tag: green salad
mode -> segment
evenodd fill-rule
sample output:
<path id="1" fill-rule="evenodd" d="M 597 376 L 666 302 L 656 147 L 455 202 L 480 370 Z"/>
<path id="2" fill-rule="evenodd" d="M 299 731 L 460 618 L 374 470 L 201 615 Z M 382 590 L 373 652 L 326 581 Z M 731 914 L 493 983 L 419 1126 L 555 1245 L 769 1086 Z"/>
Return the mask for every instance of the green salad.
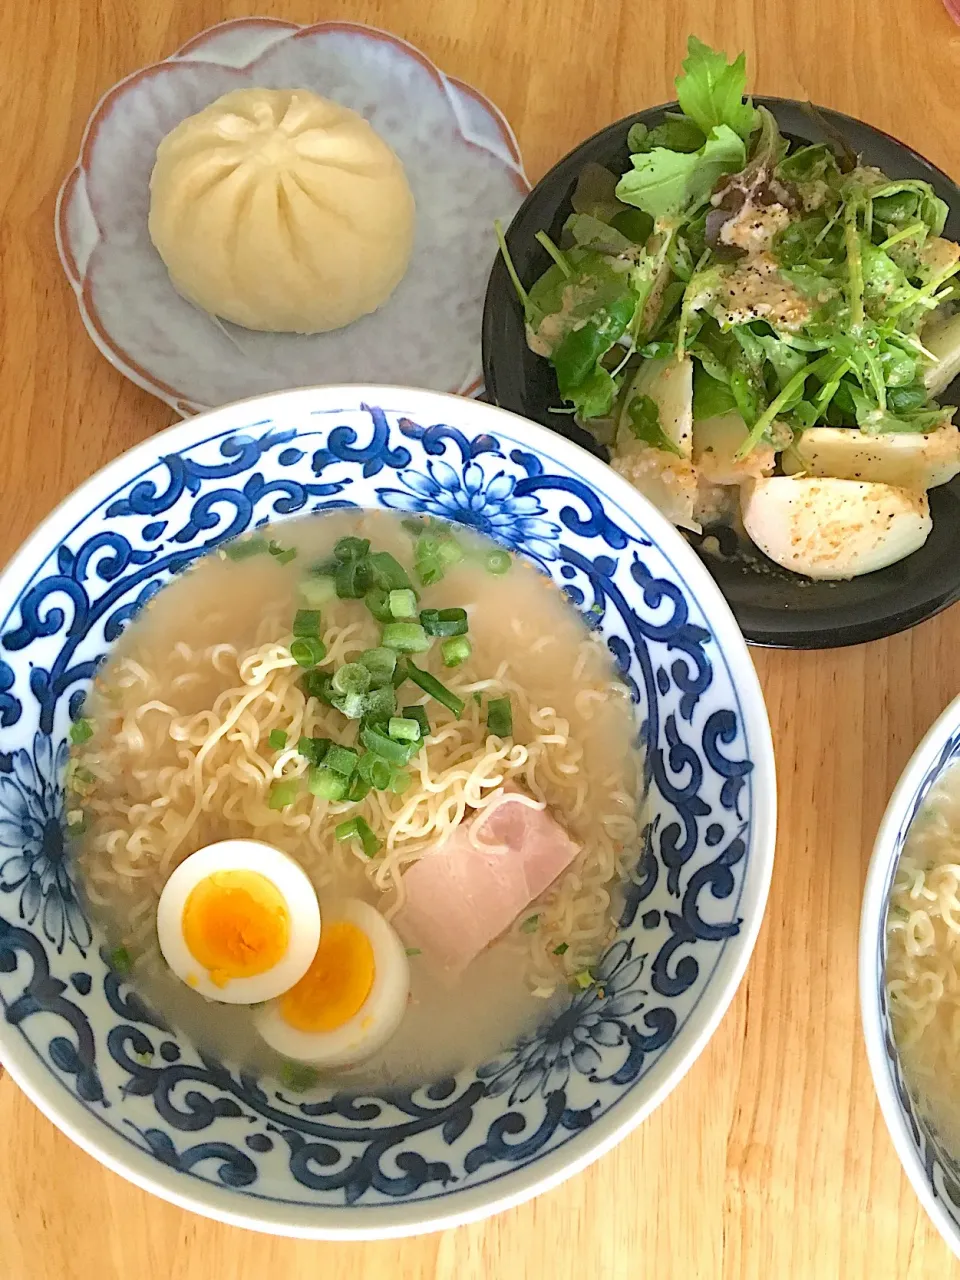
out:
<path id="1" fill-rule="evenodd" d="M 748 535 L 776 562 L 810 576 L 845 577 L 882 567 L 917 548 L 930 531 L 926 490 L 960 472 L 960 435 L 951 424 L 954 408 L 935 399 L 960 370 L 960 246 L 942 236 L 949 209 L 927 182 L 890 178 L 861 160 L 811 107 L 829 143 L 795 145 L 784 139 L 772 114 L 746 97 L 745 55 L 732 62 L 692 37 L 677 87 L 678 106 L 654 129 L 634 124 L 628 138 L 631 168 L 619 175 L 591 163 L 581 173 L 559 244 L 537 234 L 552 263 L 528 288 L 520 282 L 498 227 L 504 258 L 523 308 L 529 347 L 552 364 L 563 404 L 611 453 L 611 462 L 678 524 L 696 530 L 716 519 L 742 519 Z"/>

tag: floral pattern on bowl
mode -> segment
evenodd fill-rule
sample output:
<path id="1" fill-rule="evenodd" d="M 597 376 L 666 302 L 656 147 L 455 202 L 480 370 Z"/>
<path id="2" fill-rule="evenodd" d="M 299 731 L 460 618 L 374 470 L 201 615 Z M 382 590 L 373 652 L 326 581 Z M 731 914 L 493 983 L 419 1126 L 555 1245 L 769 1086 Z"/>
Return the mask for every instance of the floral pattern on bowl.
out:
<path id="1" fill-rule="evenodd" d="M 440 72 L 423 54 L 399 38 L 358 24 L 329 22 L 304 27 L 268 18 L 229 20 L 202 33 L 174 55 L 123 80 L 103 97 L 87 124 L 78 162 L 62 185 L 57 205 L 55 238 L 90 338 L 115 367 L 184 416 L 238 399 L 298 386 L 378 379 L 473 395 L 481 385 L 480 329 L 484 290 L 495 252 L 494 219 L 509 221 L 529 189 L 515 138 L 501 113 L 476 90 Z M 148 234 L 149 182 L 158 143 L 175 125 L 230 90 L 252 86 L 309 88 L 360 112 L 396 151 L 405 166 L 418 207 L 414 255 L 404 280 L 381 310 L 333 333 L 306 336 L 254 332 L 207 315 L 176 292 Z"/>
<path id="2" fill-rule="evenodd" d="M 149 1190 L 216 1218 L 266 1230 L 316 1237 L 383 1237 L 467 1221 L 524 1199 L 583 1166 L 640 1121 L 669 1092 L 705 1045 L 737 987 L 759 929 L 772 868 L 776 788 L 768 723 L 750 658 L 724 601 L 679 534 L 608 467 L 551 433 L 477 401 L 406 389 L 342 387 L 296 391 L 222 409 L 161 433 L 108 466 L 51 516 L 4 572 L 0 624 L 0 1055 L 12 1074 L 56 1123 L 96 1156 Z M 166 1024 L 108 964 L 109 952 L 80 909 L 63 834 L 63 776 L 68 728 L 106 651 L 162 584 L 208 550 L 265 521 L 346 506 L 429 512 L 491 534 L 546 572 L 603 638 L 637 704 L 638 740 L 645 754 L 644 832 L 616 936 L 597 968 L 598 984 L 493 1060 L 418 1087 L 352 1095 L 320 1088 L 301 1096 L 205 1054 Z"/>

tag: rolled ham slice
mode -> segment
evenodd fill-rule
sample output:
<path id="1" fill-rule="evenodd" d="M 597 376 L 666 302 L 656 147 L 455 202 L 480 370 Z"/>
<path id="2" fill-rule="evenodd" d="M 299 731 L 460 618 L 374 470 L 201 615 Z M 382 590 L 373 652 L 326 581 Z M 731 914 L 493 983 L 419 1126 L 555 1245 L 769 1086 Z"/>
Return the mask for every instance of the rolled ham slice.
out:
<path id="1" fill-rule="evenodd" d="M 522 911 L 570 865 L 580 848 L 547 810 L 533 807 L 529 799 L 520 793 L 496 792 L 490 806 L 459 826 L 444 842 L 422 856 L 404 875 L 405 902 L 392 922 L 408 946 L 419 948 L 434 966 L 452 975 L 461 972 L 480 952 L 509 927 Z"/>

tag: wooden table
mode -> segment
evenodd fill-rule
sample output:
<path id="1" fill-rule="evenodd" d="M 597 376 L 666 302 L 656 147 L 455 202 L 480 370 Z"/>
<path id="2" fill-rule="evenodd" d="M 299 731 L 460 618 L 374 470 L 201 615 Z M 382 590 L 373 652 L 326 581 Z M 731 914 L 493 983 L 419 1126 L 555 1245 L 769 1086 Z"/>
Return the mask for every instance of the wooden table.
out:
<path id="1" fill-rule="evenodd" d="M 8 1078 L 0 1078 L 0 1280 L 294 1280 L 298 1277 L 581 1280 L 659 1277 L 668 1280 L 942 1277 L 960 1270 L 926 1218 L 900 1169 L 875 1101 L 861 1037 L 855 984 L 859 896 L 872 839 L 889 791 L 922 733 L 956 692 L 960 608 L 904 635 L 865 647 L 825 653 L 755 652 L 775 735 L 780 783 L 780 839 L 768 914 L 746 980 L 708 1049 L 668 1101 L 619 1149 L 553 1193 L 481 1225 L 393 1245 L 291 1243 L 220 1226 L 146 1196 L 84 1155 L 35 1110 Z M 688 30 L 731 52 L 746 48 L 756 91 L 814 99 L 890 131 L 960 177 L 960 34 L 937 0 L 360 0 L 277 0 L 262 11 L 301 22 L 342 16 L 386 26 L 421 46 L 444 69 L 477 85 L 501 106 L 515 127 L 533 180 L 579 140 L 620 115 L 668 98 Z M 101 92 L 132 70 L 169 53 L 204 26 L 251 11 L 247 0 L 5 0 L 0 7 L 0 417 L 3 443 L 1 563 L 55 503 L 100 465 L 170 422 L 171 411 L 113 372 L 87 339 L 56 256 L 52 233 L 55 192 L 76 154 L 83 124 Z"/>

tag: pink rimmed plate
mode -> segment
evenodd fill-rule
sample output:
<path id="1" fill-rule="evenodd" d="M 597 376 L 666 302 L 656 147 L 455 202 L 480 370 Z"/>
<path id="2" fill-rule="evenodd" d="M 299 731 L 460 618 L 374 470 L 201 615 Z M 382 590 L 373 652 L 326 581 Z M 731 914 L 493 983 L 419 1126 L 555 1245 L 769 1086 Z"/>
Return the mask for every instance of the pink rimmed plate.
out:
<path id="1" fill-rule="evenodd" d="M 169 58 L 130 75 L 105 94 L 88 120 L 78 160 L 59 192 L 55 225 L 58 250 L 88 332 L 106 359 L 135 383 L 161 398 L 183 416 L 235 400 L 296 386 L 377 380 L 473 395 L 481 385 L 480 330 L 484 291 L 495 252 L 494 219 L 508 223 L 529 189 L 515 137 L 501 113 L 480 92 L 440 72 L 419 50 L 393 35 L 358 24 L 329 22 L 303 27 L 271 18 L 229 20 L 200 34 Z M 159 141 L 180 122 L 229 91 L 249 86 L 308 88 L 360 112 L 397 152 L 405 167 L 417 204 L 416 240 L 410 270 L 381 310 L 333 333 L 306 336 L 252 332 L 203 313 L 177 293 L 148 235 L 149 179 Z"/>

